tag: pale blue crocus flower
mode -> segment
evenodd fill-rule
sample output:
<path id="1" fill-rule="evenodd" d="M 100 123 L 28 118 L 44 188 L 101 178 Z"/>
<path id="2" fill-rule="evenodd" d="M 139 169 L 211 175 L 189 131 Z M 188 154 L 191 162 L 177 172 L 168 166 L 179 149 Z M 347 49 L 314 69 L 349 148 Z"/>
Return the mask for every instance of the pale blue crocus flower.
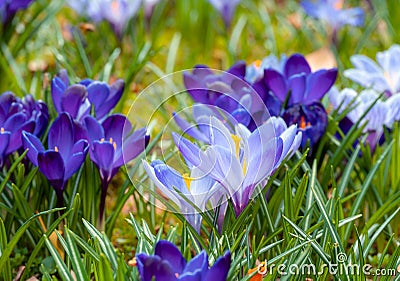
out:
<path id="1" fill-rule="evenodd" d="M 364 87 L 373 89 L 380 93 L 385 92 L 386 96 L 391 96 L 400 92 L 400 45 L 393 45 L 388 50 L 376 53 L 376 59 L 377 63 L 368 57 L 363 55 L 354 55 L 351 57 L 351 61 L 355 68 L 346 70 L 344 72 L 344 76 L 350 79 Z"/>
<path id="2" fill-rule="evenodd" d="M 351 107 L 351 111 L 348 112 L 344 120 L 339 124 L 343 132 L 346 134 L 355 123 L 359 122 L 359 126 L 365 126 L 363 130 L 364 133 L 368 134 L 366 142 L 370 144 L 371 149 L 374 150 L 377 144 L 380 140 L 383 134 L 385 125 L 391 125 L 392 121 L 395 117 L 391 117 L 392 113 L 391 107 L 398 108 L 395 104 L 400 104 L 399 102 L 393 102 L 393 106 L 389 105 L 392 103 L 391 99 L 387 100 L 381 100 L 378 93 L 373 90 L 365 90 L 359 93 L 352 89 L 346 88 L 339 92 L 335 87 L 329 93 L 329 99 L 334 108 L 337 109 L 339 114 Z"/>
<path id="3" fill-rule="evenodd" d="M 177 171 L 160 160 L 155 160 L 150 164 L 143 160 L 143 164 L 146 171 L 153 183 L 171 200 L 180 208 L 180 211 L 199 234 L 200 232 L 202 218 L 195 206 L 203 212 L 206 210 L 206 206 L 209 200 L 218 189 L 223 189 L 220 185 L 211 178 L 207 176 L 199 169 L 195 167 L 191 168 L 190 174 L 182 174 Z"/>
<path id="4" fill-rule="evenodd" d="M 173 134 L 176 145 L 184 157 L 197 168 L 205 174 L 209 176 L 222 185 L 231 199 L 237 216 L 241 213 L 248 204 L 256 189 L 257 185 L 266 180 L 269 176 L 273 174 L 285 158 L 290 157 L 298 148 L 301 142 L 302 132 L 297 133 L 297 126 L 293 125 L 287 128 L 285 122 L 280 118 L 272 117 L 266 122 L 252 132 L 241 124 L 236 125 L 233 135 L 221 121 L 214 117 L 210 117 L 210 144 L 205 151 L 201 150 L 197 145 L 182 137 L 176 134 Z"/>
<path id="5" fill-rule="evenodd" d="M 343 9 L 343 0 L 320 0 L 314 1 L 308 0 L 304 0 L 300 3 L 302 7 L 308 15 L 312 17 L 323 21 L 329 24 L 335 31 L 339 29 L 345 25 L 360 26 L 364 25 L 365 14 L 363 9 L 359 7 L 346 9 Z"/>

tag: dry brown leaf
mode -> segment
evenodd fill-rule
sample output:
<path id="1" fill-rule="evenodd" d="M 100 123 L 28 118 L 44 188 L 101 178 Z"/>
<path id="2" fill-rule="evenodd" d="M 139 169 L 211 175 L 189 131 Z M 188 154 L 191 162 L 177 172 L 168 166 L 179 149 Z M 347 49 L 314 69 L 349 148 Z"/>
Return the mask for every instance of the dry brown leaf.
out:
<path id="1" fill-rule="evenodd" d="M 323 47 L 305 56 L 307 61 L 310 65 L 310 66 L 313 72 L 314 71 L 321 69 L 326 69 L 333 68 L 337 67 L 337 64 L 335 56 L 329 48 L 330 47 Z"/>

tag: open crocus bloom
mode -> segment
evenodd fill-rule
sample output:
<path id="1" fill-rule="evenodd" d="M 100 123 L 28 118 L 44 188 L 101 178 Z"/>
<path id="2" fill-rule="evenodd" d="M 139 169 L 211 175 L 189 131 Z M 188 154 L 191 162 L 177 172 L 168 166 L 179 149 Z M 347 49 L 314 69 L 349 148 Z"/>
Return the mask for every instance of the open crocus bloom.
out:
<path id="1" fill-rule="evenodd" d="M 179 172 L 159 160 L 153 161 L 150 165 L 145 161 L 143 159 L 143 164 L 146 171 L 150 178 L 155 184 L 165 195 L 179 206 L 181 212 L 197 232 L 200 233 L 201 221 L 202 217 L 198 212 L 188 201 L 189 201 L 199 209 L 204 212 L 206 209 L 206 205 L 209 200 L 214 194 L 217 189 L 223 189 L 219 184 L 209 177 L 205 176 L 198 168 L 192 167 L 190 174 L 181 175 Z"/>
<path id="2" fill-rule="evenodd" d="M 184 157 L 197 168 L 221 184 L 226 190 L 231 199 L 237 216 L 239 215 L 247 205 L 257 185 L 266 179 L 273 173 L 286 157 L 290 157 L 298 148 L 302 137 L 301 133 L 296 133 L 298 128 L 294 125 L 287 128 L 285 122 L 279 118 L 272 117 L 265 123 L 252 132 L 242 125 L 238 124 L 233 135 L 216 117 L 211 117 L 210 122 L 210 146 L 204 151 L 188 140 L 173 133 L 175 142 Z"/>
<path id="3" fill-rule="evenodd" d="M 86 140 L 75 140 L 73 123 L 71 118 L 68 113 L 62 113 L 53 123 L 49 130 L 48 141 L 48 150 L 45 150 L 44 147 L 39 138 L 32 134 L 25 131 L 23 133 L 23 140 L 24 148 L 28 150 L 27 156 L 34 165 L 39 167 L 39 169 L 47 178 L 55 190 L 58 198 L 58 205 L 63 206 L 62 200 L 63 193 L 67 180 L 80 168 L 84 161 L 88 150 L 88 144 Z"/>
<path id="4" fill-rule="evenodd" d="M 355 8 L 343 9 L 343 0 L 319 0 L 315 1 L 311 0 L 302 0 L 301 5 L 305 11 L 308 15 L 317 19 L 324 21 L 330 25 L 333 30 L 337 30 L 345 25 L 360 26 L 364 25 L 364 20 L 365 14 L 362 8 L 358 7 Z"/>
<path id="5" fill-rule="evenodd" d="M 323 69 L 315 72 L 311 72 L 311 68 L 303 56 L 299 54 L 295 54 L 287 59 L 282 73 L 274 69 L 266 69 L 264 72 L 264 80 L 267 90 L 271 91 L 277 98 L 281 104 L 281 110 L 280 114 L 284 119 L 288 125 L 297 124 L 299 129 L 304 133 L 302 144 L 303 148 L 309 140 L 311 147 L 319 140 L 325 131 L 327 124 L 327 114 L 323 106 L 320 101 L 334 84 L 337 76 L 337 69 Z"/>
<path id="6" fill-rule="evenodd" d="M 352 89 L 346 88 L 340 92 L 334 87 L 329 94 L 329 99 L 334 108 L 340 113 L 349 107 L 353 109 L 347 114 L 344 120 L 341 121 L 340 126 L 344 133 L 347 133 L 354 124 L 360 121 L 359 126 L 365 125 L 363 131 L 368 134 L 367 141 L 373 151 L 382 136 L 385 124 L 390 126 L 393 120 L 390 121 L 393 114 L 389 100 L 385 101 L 379 99 L 379 94 L 373 90 L 364 90 L 358 94 Z M 393 109 L 398 107 L 393 105 Z"/>
<path id="7" fill-rule="evenodd" d="M 82 80 L 78 84 L 70 85 L 68 75 L 65 70 L 61 70 L 58 76 L 52 79 L 51 89 L 52 97 L 55 108 L 58 113 L 64 112 L 68 112 L 75 121 L 82 122 L 84 118 L 90 114 L 91 107 L 94 106 L 94 114 L 98 120 L 103 120 L 116 105 L 120 99 L 124 90 L 124 81 L 120 79 L 111 85 L 103 82 L 86 79 Z"/>
<path id="8" fill-rule="evenodd" d="M 384 52 L 378 52 L 376 55 L 376 59 L 378 63 L 376 63 L 371 59 L 363 55 L 354 55 L 351 57 L 351 61 L 355 68 L 343 71 L 345 76 L 364 87 L 373 89 L 380 93 L 385 92 L 386 96 L 394 95 L 400 91 L 400 45 L 394 45 Z"/>
<path id="9" fill-rule="evenodd" d="M 165 281 L 176 281 L 180 280 L 185 281 L 209 281 L 213 280 L 217 281 L 226 281 L 231 262 L 231 256 L 229 250 L 222 257 L 218 258 L 214 264 L 210 269 L 209 267 L 207 255 L 204 250 L 188 262 L 184 258 L 178 248 L 170 242 L 163 240 L 157 242 L 154 255 L 149 255 L 142 253 L 136 255 L 137 267 L 142 281 L 162 280 Z"/>

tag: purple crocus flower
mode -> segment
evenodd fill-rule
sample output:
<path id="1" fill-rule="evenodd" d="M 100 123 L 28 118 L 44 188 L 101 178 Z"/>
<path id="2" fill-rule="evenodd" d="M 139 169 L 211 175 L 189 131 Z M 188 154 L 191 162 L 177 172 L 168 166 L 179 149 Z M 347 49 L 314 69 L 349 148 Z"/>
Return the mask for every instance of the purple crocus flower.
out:
<path id="1" fill-rule="evenodd" d="M 200 233 L 200 230 L 202 218 L 198 212 L 187 200 L 191 202 L 199 209 L 203 212 L 206 210 L 206 205 L 209 200 L 214 194 L 217 189 L 222 187 L 212 179 L 203 174 L 199 169 L 192 167 L 190 174 L 181 174 L 177 171 L 158 159 L 149 164 L 143 160 L 143 164 L 146 171 L 150 178 L 159 189 L 179 207 L 181 212 L 197 232 Z M 183 194 L 186 198 L 183 197 L 179 192 Z"/>
<path id="2" fill-rule="evenodd" d="M 125 84 L 121 78 L 111 85 L 104 82 L 96 81 L 89 79 L 82 80 L 77 84 L 70 85 L 68 75 L 66 70 L 61 70 L 58 76 L 55 77 L 52 81 L 51 93 L 54 105 L 58 113 L 64 112 L 68 112 L 73 119 L 81 123 L 86 116 L 90 115 L 91 108 L 93 107 L 95 117 L 99 120 L 103 120 L 107 115 L 116 105 L 120 99 L 123 93 Z"/>
<path id="3" fill-rule="evenodd" d="M 156 243 L 154 255 L 149 255 L 142 253 L 136 255 L 137 267 L 142 281 L 160 280 L 167 281 L 176 281 L 180 280 L 191 281 L 209 281 L 214 280 L 223 281 L 227 279 L 228 272 L 230 268 L 231 260 L 230 252 L 228 250 L 222 257 L 218 258 L 214 264 L 210 269 L 209 267 L 207 255 L 204 250 L 188 262 L 184 258 L 177 247 L 169 241 L 161 240 Z"/>
<path id="4" fill-rule="evenodd" d="M 205 174 L 209 176 L 221 184 L 226 190 L 231 199 L 237 216 L 240 214 L 247 205 L 258 184 L 265 181 L 269 176 L 273 174 L 285 158 L 292 155 L 298 148 L 301 142 L 302 134 L 296 133 L 297 129 L 294 124 L 288 128 L 282 119 L 273 117 L 252 132 L 242 125 L 238 124 L 235 129 L 235 134 L 232 134 L 221 121 L 214 117 L 211 117 L 210 124 L 210 146 L 204 151 L 188 140 L 173 133 L 173 135 L 176 145 L 184 157 L 193 165 Z"/>
<path id="5" fill-rule="evenodd" d="M 384 92 L 388 97 L 400 92 L 400 45 L 394 45 L 384 52 L 378 52 L 376 55 L 376 59 L 378 63 L 376 63 L 371 59 L 363 55 L 354 55 L 351 57 L 351 61 L 355 68 L 346 70 L 344 72 L 344 76 L 350 79 L 364 87 L 373 89 L 379 92 Z"/>
<path id="6" fill-rule="evenodd" d="M 149 141 L 149 137 L 146 133 L 145 127 L 132 132 L 132 126 L 128 119 L 123 115 L 119 114 L 109 115 L 102 123 L 88 115 L 84 120 L 84 126 L 87 132 L 88 139 L 90 144 L 90 154 L 91 160 L 95 163 L 99 170 L 100 174 L 102 191 L 100 205 L 100 213 L 99 222 L 102 223 L 106 195 L 108 186 L 112 179 L 118 171 L 120 167 L 133 159 L 143 152 Z"/>
<path id="7" fill-rule="evenodd" d="M 240 0 L 208 0 L 213 7 L 220 13 L 224 22 L 226 28 L 229 28 L 231 24 L 237 5 L 240 3 Z"/>
<path id="8" fill-rule="evenodd" d="M 34 0 L 0 0 L 0 16 L 3 24 L 10 22 L 17 12 L 20 10 L 26 9 L 33 1 Z"/>
<path id="9" fill-rule="evenodd" d="M 287 59 L 282 73 L 274 69 L 268 69 L 264 70 L 264 83 L 266 87 L 266 91 L 270 91 L 280 101 L 282 110 L 280 114 L 285 120 L 288 125 L 298 124 L 298 129 L 304 132 L 302 144 L 303 147 L 309 140 L 311 147 L 318 141 L 325 131 L 327 124 L 327 115 L 323 106 L 320 102 L 335 82 L 337 75 L 337 69 L 324 69 L 311 73 L 311 69 L 304 56 L 298 54 L 294 54 Z"/>
<path id="10" fill-rule="evenodd" d="M 240 61 L 235 64 L 225 72 L 217 72 L 212 70 L 206 66 L 202 65 L 196 66 L 191 73 L 187 72 L 184 73 L 184 84 L 189 94 L 191 95 L 195 102 L 209 105 L 209 108 L 215 111 L 214 116 L 220 116 L 221 119 L 235 119 L 239 122 L 252 129 L 267 119 L 269 115 L 264 105 L 256 91 L 244 80 L 246 71 L 246 67 L 245 63 Z M 221 109 L 222 113 L 227 116 L 221 116 Z"/>
<path id="11" fill-rule="evenodd" d="M 339 114 L 348 108 L 352 108 L 350 112 L 346 116 L 340 123 L 340 127 L 344 133 L 347 133 L 354 124 L 360 121 L 359 126 L 365 125 L 363 132 L 368 135 L 366 141 L 370 146 L 373 151 L 383 135 L 385 125 L 390 125 L 394 120 L 391 116 L 392 111 L 389 100 L 385 101 L 379 99 L 379 94 L 373 90 L 365 90 L 357 94 L 357 92 L 352 89 L 346 88 L 340 92 L 334 87 L 329 94 L 329 99 L 333 107 L 338 110 Z"/>
<path id="12" fill-rule="evenodd" d="M 364 20 L 365 14 L 363 9 L 359 7 L 346 9 L 343 9 L 343 0 L 318 0 L 314 1 L 310 0 L 304 0 L 300 3 L 302 7 L 308 15 L 314 18 L 324 21 L 330 25 L 334 31 L 336 31 L 345 25 L 360 26 L 364 25 Z"/>
<path id="13" fill-rule="evenodd" d="M 88 149 L 88 144 L 86 140 L 76 140 L 74 130 L 72 119 L 68 113 L 62 113 L 53 123 L 50 128 L 48 138 L 48 150 L 46 150 L 38 137 L 26 131 L 22 132 L 24 148 L 28 150 L 27 156 L 34 165 L 39 167 L 39 171 L 47 178 L 55 190 L 58 200 L 58 206 L 63 207 L 63 192 L 68 180 L 81 166 L 85 160 Z"/>
<path id="14" fill-rule="evenodd" d="M 0 167 L 3 167 L 6 157 L 12 153 L 22 148 L 22 132 L 25 131 L 29 132 L 39 137 L 46 129 L 48 124 L 48 119 L 49 119 L 47 107 L 42 101 L 35 101 L 31 95 L 28 95 L 21 99 L 17 97 L 11 92 L 6 92 L 0 95 L 0 136 L 2 140 L 0 148 Z"/>

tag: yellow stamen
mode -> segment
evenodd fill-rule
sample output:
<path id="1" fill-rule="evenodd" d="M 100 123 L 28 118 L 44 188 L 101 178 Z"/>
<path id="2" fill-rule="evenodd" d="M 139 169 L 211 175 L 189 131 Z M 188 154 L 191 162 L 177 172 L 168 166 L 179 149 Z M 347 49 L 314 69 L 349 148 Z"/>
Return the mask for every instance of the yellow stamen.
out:
<path id="1" fill-rule="evenodd" d="M 247 169 L 247 162 L 245 158 L 243 161 L 242 170 L 244 175 L 246 175 Z"/>
<path id="2" fill-rule="evenodd" d="M 102 143 L 106 140 L 104 138 L 101 138 L 100 142 Z"/>
<path id="3" fill-rule="evenodd" d="M 54 150 L 57 152 L 59 152 L 59 150 L 57 146 L 55 146 Z"/>
<path id="4" fill-rule="evenodd" d="M 233 140 L 235 144 L 236 154 L 237 158 L 239 158 L 240 147 L 241 137 L 240 137 L 237 135 L 232 134 L 231 137 Z"/>
<path id="5" fill-rule="evenodd" d="M 175 275 L 178 279 L 179 275 L 178 272 L 177 274 L 176 272 Z"/>
<path id="6" fill-rule="evenodd" d="M 114 151 L 115 149 L 116 151 L 117 145 L 114 141 L 113 143 Z"/>
<path id="7" fill-rule="evenodd" d="M 257 69 L 261 67 L 262 63 L 262 61 L 260 60 L 256 60 L 253 64 Z"/>
<path id="8" fill-rule="evenodd" d="M 112 143 L 113 143 L 113 140 L 110 136 L 109 142 Z"/>
<path id="9" fill-rule="evenodd" d="M 5 131 L 3 127 L 1 127 L 0 132 L 3 134 Z"/>
<path id="10" fill-rule="evenodd" d="M 190 174 L 184 173 L 182 176 L 185 183 L 189 191 L 190 191 L 191 182 L 195 179 L 193 178 L 192 178 L 188 175 Z"/>

